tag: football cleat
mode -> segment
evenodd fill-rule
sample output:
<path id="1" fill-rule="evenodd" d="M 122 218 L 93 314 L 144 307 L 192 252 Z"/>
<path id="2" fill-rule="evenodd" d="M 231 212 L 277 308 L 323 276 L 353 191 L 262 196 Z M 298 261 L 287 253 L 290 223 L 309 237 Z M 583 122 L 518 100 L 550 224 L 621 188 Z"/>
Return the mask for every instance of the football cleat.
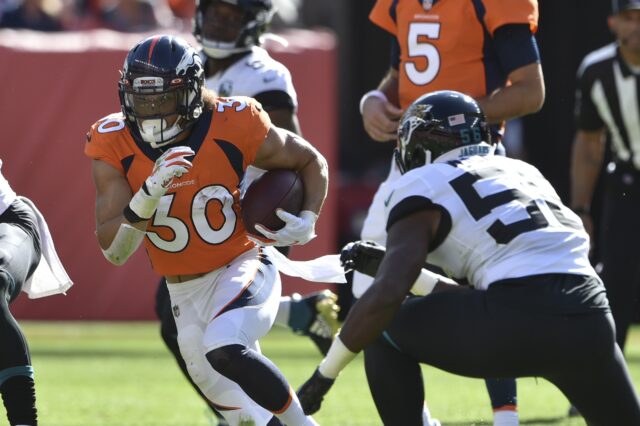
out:
<path id="1" fill-rule="evenodd" d="M 325 290 L 313 293 L 303 297 L 296 293 L 291 296 L 291 308 L 289 321 L 289 325 L 295 333 L 308 336 L 318 348 L 323 355 L 327 353 L 334 337 L 339 328 L 338 313 L 340 309 L 337 303 L 337 295 L 329 290 Z"/>

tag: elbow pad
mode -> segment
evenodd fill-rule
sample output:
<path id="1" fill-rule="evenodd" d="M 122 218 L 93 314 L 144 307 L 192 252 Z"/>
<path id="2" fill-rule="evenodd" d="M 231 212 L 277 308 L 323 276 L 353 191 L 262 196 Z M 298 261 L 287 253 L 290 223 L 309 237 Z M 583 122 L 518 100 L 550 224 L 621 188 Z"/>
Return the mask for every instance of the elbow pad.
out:
<path id="1" fill-rule="evenodd" d="M 115 265 L 119 266 L 125 263 L 128 259 L 137 249 L 141 243 L 146 233 L 128 224 L 123 223 L 120 226 L 110 246 L 106 250 L 102 250 L 103 254 L 107 260 Z"/>

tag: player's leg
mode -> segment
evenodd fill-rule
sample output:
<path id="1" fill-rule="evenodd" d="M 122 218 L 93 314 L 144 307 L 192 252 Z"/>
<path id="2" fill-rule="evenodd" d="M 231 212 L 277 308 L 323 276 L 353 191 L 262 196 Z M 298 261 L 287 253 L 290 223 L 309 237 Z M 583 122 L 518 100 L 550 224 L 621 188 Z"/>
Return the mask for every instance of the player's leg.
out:
<path id="1" fill-rule="evenodd" d="M 223 416 L 217 410 L 215 406 L 203 393 L 200 389 L 193 381 L 189 373 L 184 359 L 181 354 L 178 342 L 178 333 L 170 298 L 164 277 L 160 279 L 156 295 L 156 304 L 155 306 L 156 314 L 160 321 L 160 332 L 162 339 L 176 361 L 177 365 L 194 389 L 211 409 L 218 420 L 218 425 L 223 426 L 227 424 Z"/>
<path id="2" fill-rule="evenodd" d="M 604 199 L 603 217 L 601 223 L 600 239 L 603 268 L 601 276 L 605 285 L 616 327 L 616 339 L 623 352 L 629 326 L 633 318 L 638 282 L 638 251 L 634 249 L 629 249 L 627 242 L 640 238 L 640 228 L 637 224 L 637 198 L 622 193 L 630 190 L 622 181 L 621 175 L 609 175 L 606 195 Z"/>
<path id="3" fill-rule="evenodd" d="M 256 249 L 242 255 L 231 263 L 220 275 L 216 281 L 215 290 L 210 307 L 211 316 L 204 335 L 204 342 L 207 360 L 218 373 L 239 385 L 248 396 L 262 407 L 274 414 L 284 423 L 299 425 L 316 424 L 310 417 L 305 416 L 295 393 L 280 370 L 267 358 L 261 354 L 256 344 L 259 339 L 267 333 L 273 324 L 277 312 L 281 287 L 280 278 L 277 270 L 268 258 L 262 254 L 258 255 Z"/>
<path id="4" fill-rule="evenodd" d="M 273 414 L 261 407 L 255 402 L 242 390 L 238 384 L 221 375 L 213 369 L 206 357 L 204 343 L 204 333 L 210 318 L 208 306 L 215 304 L 216 279 L 221 273 L 219 269 L 197 279 L 181 283 L 167 285 L 170 294 L 175 321 L 178 331 L 178 341 L 181 357 L 184 361 L 189 375 L 193 381 L 210 402 L 211 406 L 221 413 L 229 424 L 238 424 L 242 421 L 250 421 L 257 426 L 261 426 L 275 424 Z M 224 307 L 227 303 L 221 302 L 220 308 Z"/>
<path id="5" fill-rule="evenodd" d="M 494 420 L 493 423 L 494 426 L 517 426 L 519 423 L 519 418 L 517 410 L 517 391 L 516 380 L 512 378 L 493 378 L 485 380 L 486 387 L 489 395 L 492 407 Z"/>
<path id="6" fill-rule="evenodd" d="M 422 374 L 420 367 L 416 360 L 401 352 L 382 336 L 364 350 L 365 369 L 370 390 L 379 415 L 383 424 L 388 425 L 396 424 L 410 426 L 423 426 L 423 410 L 424 394 Z M 427 426 L 439 425 L 439 423 L 426 423 Z M 397 391 L 402 388 L 402 392 Z"/>
<path id="7" fill-rule="evenodd" d="M 572 345 L 563 356 L 567 358 L 565 367 L 546 377 L 560 389 L 581 413 L 589 425 L 601 426 L 610 425 L 640 425 L 640 403 L 621 351 L 614 340 L 613 321 L 610 316 L 585 316 L 581 321 L 590 326 L 575 330 Z M 599 341 L 594 346 L 594 340 Z"/>
<path id="8" fill-rule="evenodd" d="M 40 243 L 34 223 L 35 219 L 28 209 L 21 209 L 15 204 L 0 217 L 0 268 L 0 348 L 0 390 L 10 425 L 28 425 L 33 426 L 37 424 L 35 385 L 29 350 L 25 337 L 9 308 L 9 303 L 17 297 L 24 283 L 37 267 L 40 257 Z M 17 221 L 31 228 L 33 233 L 29 234 L 19 227 L 14 225 Z"/>

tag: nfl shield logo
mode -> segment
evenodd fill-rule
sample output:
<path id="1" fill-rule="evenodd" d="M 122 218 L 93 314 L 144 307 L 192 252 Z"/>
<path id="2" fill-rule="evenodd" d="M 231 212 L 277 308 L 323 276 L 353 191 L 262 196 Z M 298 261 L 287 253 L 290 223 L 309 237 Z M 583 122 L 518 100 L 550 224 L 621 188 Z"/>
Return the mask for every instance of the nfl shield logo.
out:
<path id="1" fill-rule="evenodd" d="M 173 313 L 176 318 L 180 316 L 180 310 L 178 305 L 174 305 L 172 308 Z"/>
<path id="2" fill-rule="evenodd" d="M 431 9 L 433 5 L 433 0 L 422 0 L 422 5 L 424 10 L 427 11 Z"/>

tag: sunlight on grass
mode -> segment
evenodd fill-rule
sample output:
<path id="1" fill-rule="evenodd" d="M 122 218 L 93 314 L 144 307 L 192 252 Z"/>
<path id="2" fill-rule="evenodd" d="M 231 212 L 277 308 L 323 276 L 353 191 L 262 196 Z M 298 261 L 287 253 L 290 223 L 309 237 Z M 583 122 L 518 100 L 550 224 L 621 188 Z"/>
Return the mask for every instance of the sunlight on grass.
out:
<path id="1" fill-rule="evenodd" d="M 47 426 L 208 426 L 216 424 L 212 415 L 184 378 L 160 340 L 157 323 L 23 322 L 23 327 L 30 343 L 36 375 L 40 425 Z M 447 426 L 459 426 L 491 424 L 491 409 L 483 381 L 454 376 L 431 367 L 423 367 L 427 396 L 431 412 Z M 361 355 L 343 373 L 326 399 L 320 412 L 314 416 L 320 424 L 334 426 L 369 426 L 381 424 L 368 391 Z M 526 378 L 518 380 L 518 393 L 522 425 L 560 425 L 581 426 L 585 424 L 581 419 L 567 419 L 568 402 L 554 386 L 541 379 Z M 262 342 L 263 351 L 279 366 L 295 389 L 308 378 L 321 358 L 309 339 L 298 337 L 280 329 L 274 329 Z M 640 384 L 640 328 L 635 327 L 630 337 L 627 357 L 634 382 Z M 0 424 L 5 419 L 4 409 L 0 407 Z"/>

